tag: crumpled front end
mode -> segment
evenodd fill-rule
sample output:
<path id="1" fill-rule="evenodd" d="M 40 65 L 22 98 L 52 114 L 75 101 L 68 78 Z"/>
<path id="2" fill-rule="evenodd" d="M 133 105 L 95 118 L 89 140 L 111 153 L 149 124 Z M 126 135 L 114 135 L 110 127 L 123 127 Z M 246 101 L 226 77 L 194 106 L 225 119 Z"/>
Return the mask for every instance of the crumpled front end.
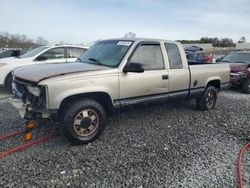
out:
<path id="1" fill-rule="evenodd" d="M 248 78 L 248 73 L 247 64 L 242 64 L 236 63 L 231 65 L 230 66 L 231 71 L 230 78 L 230 83 L 234 85 L 241 85 L 241 84 L 243 80 Z"/>
<path id="2" fill-rule="evenodd" d="M 25 80 L 14 77 L 13 83 L 12 85 L 14 96 L 13 98 L 9 99 L 10 103 L 15 107 L 16 107 L 20 114 L 22 118 L 28 119 L 32 117 L 35 118 L 48 118 L 51 116 L 50 115 L 47 108 L 46 93 L 46 86 L 41 86 L 35 83 Z"/>

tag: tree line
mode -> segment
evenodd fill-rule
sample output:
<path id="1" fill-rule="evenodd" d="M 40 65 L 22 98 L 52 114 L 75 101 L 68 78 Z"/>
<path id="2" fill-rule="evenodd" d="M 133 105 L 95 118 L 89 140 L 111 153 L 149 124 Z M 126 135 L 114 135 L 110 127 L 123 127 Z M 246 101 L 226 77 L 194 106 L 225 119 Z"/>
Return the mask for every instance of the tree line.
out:
<path id="1" fill-rule="evenodd" d="M 28 38 L 26 35 L 22 34 L 23 35 L 17 34 L 11 34 L 7 32 L 0 32 L 0 48 L 28 48 L 32 47 L 33 48 L 44 45 L 48 45 L 48 41 L 42 37 L 40 36 L 35 40 Z M 235 47 L 236 44 L 234 43 L 232 39 L 228 38 L 222 38 L 220 39 L 216 37 L 203 37 L 199 39 L 201 40 L 176 40 L 184 44 L 191 44 L 208 43 L 212 43 L 214 47 Z M 129 33 L 125 33 L 124 38 L 135 38 L 136 34 L 132 32 L 127 32 Z M 241 43 L 246 42 L 246 39 L 243 35 L 237 43 Z"/>
<path id="2" fill-rule="evenodd" d="M 212 43 L 213 45 L 213 47 L 235 47 L 236 45 L 233 41 L 232 39 L 228 38 L 223 38 L 219 39 L 218 37 L 203 37 L 198 40 L 177 40 L 177 41 L 182 43 L 183 44 L 195 44 L 208 43 Z M 125 33 L 124 38 L 135 38 L 136 36 L 136 34 L 132 32 L 127 32 L 129 33 Z M 242 36 L 238 42 L 238 43 L 242 43 L 246 42 L 246 37 L 244 36 Z"/>
<path id="3" fill-rule="evenodd" d="M 22 35 L 18 34 L 11 34 L 7 32 L 0 32 L 0 48 L 33 48 L 44 45 L 48 45 L 48 41 L 42 37 L 40 36 L 35 40 L 32 39 L 23 34 Z"/>
<path id="4" fill-rule="evenodd" d="M 232 39 L 228 38 L 222 38 L 220 39 L 216 37 L 212 38 L 213 37 L 203 37 L 199 40 L 178 40 L 178 42 L 180 42 L 184 44 L 191 44 L 198 43 L 196 44 L 203 43 L 212 43 L 213 45 L 213 47 L 235 47 L 236 45 L 233 41 Z M 246 38 L 245 37 L 241 37 L 241 39 L 237 42 L 240 43 L 246 42 Z"/>

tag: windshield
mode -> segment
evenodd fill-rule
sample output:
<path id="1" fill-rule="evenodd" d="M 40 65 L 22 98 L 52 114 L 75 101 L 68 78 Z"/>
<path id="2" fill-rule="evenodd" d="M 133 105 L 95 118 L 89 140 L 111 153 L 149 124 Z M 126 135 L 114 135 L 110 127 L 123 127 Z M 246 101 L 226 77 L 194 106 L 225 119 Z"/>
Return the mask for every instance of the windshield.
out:
<path id="1" fill-rule="evenodd" d="M 108 40 L 106 41 L 102 41 L 98 42 L 92 46 L 83 54 L 78 58 L 79 61 L 85 63 L 102 65 L 103 66 L 113 67 L 117 67 L 121 62 L 123 58 L 133 42 L 132 41 L 122 40 Z"/>
<path id="2" fill-rule="evenodd" d="M 25 58 L 32 57 L 38 54 L 49 47 L 45 46 L 42 46 L 37 48 L 36 48 L 30 51 L 29 51 L 23 55 L 19 57 L 21 58 Z"/>
<path id="3" fill-rule="evenodd" d="M 222 60 L 222 62 L 237 63 L 250 63 L 250 53 L 229 53 L 229 54 L 225 56 Z"/>

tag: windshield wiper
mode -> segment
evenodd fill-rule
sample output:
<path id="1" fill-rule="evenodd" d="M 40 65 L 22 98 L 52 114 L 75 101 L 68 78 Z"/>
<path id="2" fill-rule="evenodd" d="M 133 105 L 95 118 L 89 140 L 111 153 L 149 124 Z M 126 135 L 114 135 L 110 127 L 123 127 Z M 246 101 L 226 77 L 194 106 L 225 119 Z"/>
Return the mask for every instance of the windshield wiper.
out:
<path id="1" fill-rule="evenodd" d="M 95 64 L 104 66 L 108 66 L 104 64 L 103 64 L 98 60 L 94 58 L 89 58 L 88 60 L 95 62 L 96 63 L 92 63 Z"/>
<path id="2" fill-rule="evenodd" d="M 231 61 L 223 60 L 220 62 L 229 62 Z"/>

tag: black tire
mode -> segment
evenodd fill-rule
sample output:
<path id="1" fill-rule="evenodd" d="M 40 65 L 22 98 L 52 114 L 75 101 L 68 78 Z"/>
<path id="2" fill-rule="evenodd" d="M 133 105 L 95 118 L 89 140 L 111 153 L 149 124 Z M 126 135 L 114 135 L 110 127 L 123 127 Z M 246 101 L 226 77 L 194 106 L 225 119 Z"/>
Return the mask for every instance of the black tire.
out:
<path id="1" fill-rule="evenodd" d="M 250 79 L 247 79 L 243 81 L 242 86 L 242 91 L 245 93 L 250 94 Z"/>
<path id="2" fill-rule="evenodd" d="M 12 92 L 12 85 L 13 79 L 12 74 L 9 74 L 6 79 L 5 83 L 5 87 L 8 92 Z"/>
<path id="3" fill-rule="evenodd" d="M 208 87 L 207 87 L 205 91 L 200 97 L 196 99 L 196 104 L 198 109 L 206 111 L 204 110 L 210 110 L 214 108 L 216 104 L 217 98 L 217 91 L 215 87 L 211 86 L 210 86 Z"/>
<path id="4" fill-rule="evenodd" d="M 106 119 L 106 114 L 103 107 L 96 101 L 91 99 L 85 98 L 84 98 L 72 101 L 63 107 L 63 111 L 60 116 L 62 120 L 62 126 L 65 137 L 73 144 L 76 145 L 86 144 L 93 141 L 97 139 L 104 129 L 106 125 L 105 121 Z M 88 136 L 86 132 L 90 131 L 89 127 L 95 127 L 89 135 Z M 90 111 L 95 118 L 97 118 L 95 120 L 91 120 Z M 81 122 L 77 125 L 76 126 L 76 121 L 77 121 Z M 82 119 L 76 119 L 80 116 L 82 116 Z M 93 125 L 96 124 L 95 126 Z"/>

